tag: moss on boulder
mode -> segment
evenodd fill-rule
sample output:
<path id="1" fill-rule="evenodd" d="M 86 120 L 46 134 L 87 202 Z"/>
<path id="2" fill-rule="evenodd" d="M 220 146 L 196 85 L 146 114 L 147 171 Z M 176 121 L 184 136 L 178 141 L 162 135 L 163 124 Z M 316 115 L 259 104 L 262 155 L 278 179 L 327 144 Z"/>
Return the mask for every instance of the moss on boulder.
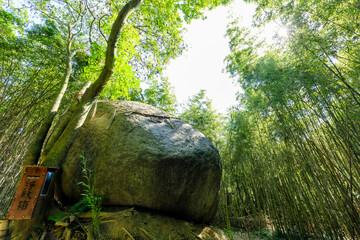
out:
<path id="1" fill-rule="evenodd" d="M 159 109 L 143 103 L 127 101 L 118 102 L 97 102 L 93 108 L 69 151 L 62 167 L 61 182 L 61 189 L 68 200 L 75 201 L 81 199 L 82 188 L 77 183 L 84 180 L 81 171 L 80 155 L 84 155 L 96 179 L 95 187 L 98 195 L 104 196 L 104 205 L 138 206 L 159 211 L 169 215 L 197 222 L 208 222 L 212 220 L 216 212 L 219 194 L 221 175 L 221 167 L 219 153 L 212 143 L 200 132 L 193 127 Z"/>

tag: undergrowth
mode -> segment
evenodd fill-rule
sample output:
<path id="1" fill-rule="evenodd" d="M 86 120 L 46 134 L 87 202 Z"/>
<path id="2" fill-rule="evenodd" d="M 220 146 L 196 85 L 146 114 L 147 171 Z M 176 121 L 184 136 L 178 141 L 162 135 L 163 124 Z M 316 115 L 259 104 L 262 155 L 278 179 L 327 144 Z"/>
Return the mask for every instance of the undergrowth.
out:
<path id="1" fill-rule="evenodd" d="M 84 181 L 81 181 L 77 183 L 82 186 L 83 186 L 83 193 L 81 194 L 83 198 L 78 204 L 76 207 L 81 207 L 85 205 L 86 206 L 90 209 L 90 213 L 92 214 L 92 226 L 91 224 L 92 229 L 91 229 L 95 235 L 99 235 L 99 226 L 101 221 L 99 217 L 101 209 L 101 203 L 103 198 L 102 197 L 95 194 L 96 189 L 95 188 L 96 179 L 92 172 L 92 170 L 88 168 L 87 164 L 87 160 L 83 154 L 79 157 L 81 158 L 82 170 Z M 75 207 L 76 203 L 74 206 Z"/>

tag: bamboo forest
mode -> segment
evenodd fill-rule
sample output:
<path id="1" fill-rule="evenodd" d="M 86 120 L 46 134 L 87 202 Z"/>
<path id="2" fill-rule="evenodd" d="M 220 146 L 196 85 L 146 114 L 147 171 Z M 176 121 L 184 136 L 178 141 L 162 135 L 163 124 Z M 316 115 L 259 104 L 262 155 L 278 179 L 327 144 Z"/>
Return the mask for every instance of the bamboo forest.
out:
<path id="1" fill-rule="evenodd" d="M 211 224 L 226 234 L 227 238 L 194 238 L 199 239 L 360 239 L 360 0 L 243 0 L 256 6 L 251 28 L 244 26 L 238 16 L 232 15 L 225 31 L 230 53 L 224 58 L 225 70 L 233 79 L 237 103 L 224 114 L 217 113 L 206 91 L 202 90 L 180 105 L 177 101 L 171 81 L 165 74 L 168 64 L 188 50 L 184 38 L 185 26 L 195 20 L 205 18 L 207 12 L 219 6 L 229 6 L 232 0 L 144 0 L 26 0 L 16 1 L 0 0 L 0 209 L 1 219 L 5 218 L 22 174 L 20 165 L 40 165 L 60 168 L 87 117 L 94 118 L 98 102 L 133 101 L 149 104 L 192 126 L 206 136 L 220 153 L 222 170 L 217 209 Z M 274 21 L 287 29 L 287 37 L 277 36 L 270 45 L 256 30 Z M 129 228 L 123 231 L 130 237 L 121 239 L 163 239 L 143 232 L 147 237 L 132 237 Z M 172 116 L 167 121 L 170 130 L 176 127 Z M 110 124 L 117 125 L 113 121 L 118 110 L 113 113 Z M 244 233 L 247 238 L 237 238 L 239 232 Z"/>

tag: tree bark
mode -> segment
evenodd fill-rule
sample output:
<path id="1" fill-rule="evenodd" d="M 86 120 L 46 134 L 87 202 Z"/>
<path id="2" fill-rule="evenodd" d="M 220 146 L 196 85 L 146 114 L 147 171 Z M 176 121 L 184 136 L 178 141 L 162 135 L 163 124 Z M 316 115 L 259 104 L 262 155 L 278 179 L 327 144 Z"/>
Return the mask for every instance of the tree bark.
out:
<path id="1" fill-rule="evenodd" d="M 31 143 L 25 156 L 24 165 L 36 165 L 40 156 L 43 145 L 44 142 L 55 117 L 57 113 L 64 95 L 68 85 L 70 76 L 72 72 L 72 58 L 73 56 L 70 49 L 71 45 L 71 42 L 68 42 L 67 49 L 66 67 L 63 80 L 62 86 L 58 95 L 50 111 L 45 118 L 41 126 L 34 139 Z M 70 37 L 67 41 L 71 41 Z"/>
<path id="2" fill-rule="evenodd" d="M 43 147 L 41 158 L 42 159 L 46 158 L 46 156 L 64 131 L 66 127 L 69 123 L 71 119 L 72 114 L 76 111 L 76 108 L 84 93 L 89 87 L 91 83 L 89 80 L 84 86 L 77 94 L 79 96 L 74 96 L 73 100 L 70 105 L 70 106 L 66 111 L 60 118 L 58 122 L 55 126 L 53 132 L 49 134 L 49 136 Z"/>
<path id="3" fill-rule="evenodd" d="M 116 45 L 120 37 L 120 33 L 128 17 L 135 9 L 139 7 L 143 0 L 131 0 L 121 9 L 112 27 L 110 35 L 107 44 L 105 63 L 101 73 L 97 79 L 85 92 L 82 98 L 71 117 L 70 121 L 61 135 L 49 152 L 45 158 L 41 160 L 41 165 L 55 167 L 60 167 L 63 159 L 64 159 L 76 136 L 84 122 L 91 107 L 94 101 L 103 89 L 110 78 L 113 72 L 115 60 Z"/>

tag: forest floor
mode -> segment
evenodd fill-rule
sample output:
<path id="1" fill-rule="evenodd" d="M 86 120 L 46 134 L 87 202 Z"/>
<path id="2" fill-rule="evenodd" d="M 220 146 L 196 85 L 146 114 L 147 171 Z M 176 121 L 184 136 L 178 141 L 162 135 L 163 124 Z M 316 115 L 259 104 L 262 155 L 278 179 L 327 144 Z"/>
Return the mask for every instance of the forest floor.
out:
<path id="1" fill-rule="evenodd" d="M 253 237 L 248 235 L 244 233 L 239 233 L 235 235 L 235 237 L 234 235 L 232 239 L 235 240 L 259 240 L 262 238 Z"/>
<path id="2" fill-rule="evenodd" d="M 215 226 L 196 224 L 151 212 L 143 211 L 132 208 L 127 208 L 114 211 L 100 211 L 98 227 L 93 224 L 93 215 L 89 213 L 75 214 L 58 210 L 54 211 L 49 219 L 42 229 L 40 228 L 32 234 L 34 239 L 54 239 L 75 240 L 110 239 L 151 240 L 207 240 L 260 240 L 261 238 L 256 237 L 240 232 L 227 232 Z"/>

